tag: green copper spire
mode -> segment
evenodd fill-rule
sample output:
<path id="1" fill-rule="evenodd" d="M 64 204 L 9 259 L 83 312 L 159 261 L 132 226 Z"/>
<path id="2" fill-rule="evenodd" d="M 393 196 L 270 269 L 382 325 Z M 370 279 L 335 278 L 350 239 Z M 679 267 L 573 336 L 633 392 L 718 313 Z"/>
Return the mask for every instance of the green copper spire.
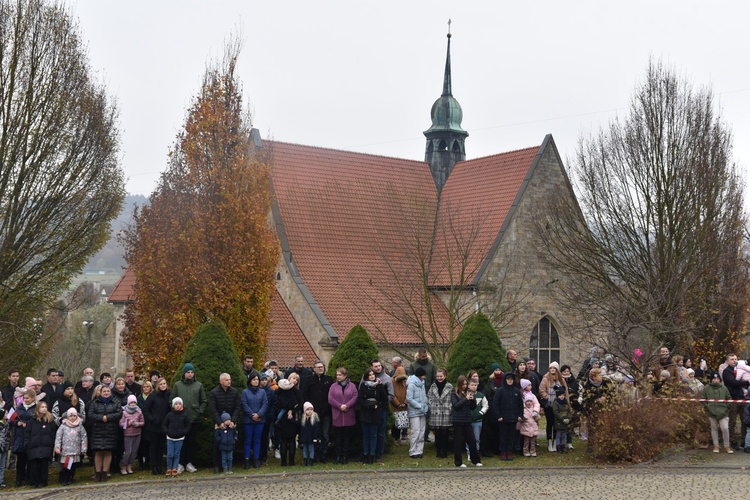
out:
<path id="1" fill-rule="evenodd" d="M 452 95 L 452 81 L 450 53 L 451 33 L 450 35 L 450 19 L 449 26 L 446 60 L 442 95 L 434 103 L 431 110 L 431 117 L 432 125 L 424 134 L 427 140 L 425 155 L 425 160 L 429 165 L 438 191 L 442 190 L 456 162 L 465 160 L 466 156 L 464 143 L 468 134 L 461 126 L 463 115 L 462 109 L 458 102 Z"/>
<path id="2" fill-rule="evenodd" d="M 452 96 L 451 73 L 450 50 L 450 42 L 451 36 L 450 31 L 447 35 L 448 40 L 446 61 L 445 68 L 443 89 L 442 96 Z"/>

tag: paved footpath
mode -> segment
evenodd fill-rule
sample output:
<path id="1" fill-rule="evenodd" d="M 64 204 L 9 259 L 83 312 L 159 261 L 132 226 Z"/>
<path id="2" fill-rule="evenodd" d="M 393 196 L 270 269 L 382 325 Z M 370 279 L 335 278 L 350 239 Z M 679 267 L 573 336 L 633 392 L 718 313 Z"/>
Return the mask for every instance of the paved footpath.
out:
<path id="1" fill-rule="evenodd" d="M 734 468 L 682 468 L 660 467 L 530 469 L 492 469 L 482 469 L 379 472 L 316 473 L 201 479 L 196 480 L 144 481 L 139 483 L 43 490 L 8 495 L 9 498 L 122 499 L 221 499 L 228 498 L 261 499 L 370 499 L 397 498 L 401 499 L 514 498 L 615 499 L 720 498 L 746 498 L 750 484 L 750 471 Z"/>
<path id="2" fill-rule="evenodd" d="M 678 498 L 683 499 L 746 498 L 750 489 L 750 455 L 740 452 L 732 455 L 690 451 L 669 454 L 655 463 L 624 467 L 486 468 L 397 470 L 327 471 L 244 476 L 239 474 L 230 477 L 220 476 L 137 482 L 49 489 L 0 494 L 0 498 L 27 499 L 33 498 L 96 499 L 218 499 L 231 498 L 254 499 L 379 499 L 387 498 L 420 499 L 527 498 L 633 500 Z"/>

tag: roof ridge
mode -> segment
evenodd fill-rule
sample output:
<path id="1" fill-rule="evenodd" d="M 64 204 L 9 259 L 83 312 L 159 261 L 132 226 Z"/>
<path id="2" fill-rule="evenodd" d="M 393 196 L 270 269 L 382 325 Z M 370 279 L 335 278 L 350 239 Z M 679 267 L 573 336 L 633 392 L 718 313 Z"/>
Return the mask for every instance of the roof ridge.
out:
<path id="1" fill-rule="evenodd" d="M 274 144 L 278 144 L 299 147 L 317 150 L 323 152 L 328 151 L 369 157 L 372 158 L 380 158 L 403 161 L 410 162 L 422 165 L 428 165 L 425 161 L 378 154 L 353 151 L 329 147 L 315 146 L 305 144 L 274 140 L 268 139 L 264 139 L 263 143 L 267 143 L 271 146 Z M 273 152 L 272 147 L 269 151 Z"/>
<path id="2" fill-rule="evenodd" d="M 479 160 L 490 158 L 498 157 L 514 153 L 524 152 L 532 150 L 538 150 L 544 144 L 538 144 L 540 145 L 526 147 L 495 154 L 464 160 L 464 161 L 460 163 L 466 163 Z"/>

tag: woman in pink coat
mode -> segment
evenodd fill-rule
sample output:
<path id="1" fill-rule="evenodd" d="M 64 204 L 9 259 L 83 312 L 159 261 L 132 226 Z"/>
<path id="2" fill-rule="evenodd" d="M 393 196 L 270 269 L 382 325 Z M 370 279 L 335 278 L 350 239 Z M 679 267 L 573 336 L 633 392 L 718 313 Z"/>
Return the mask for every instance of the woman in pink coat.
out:
<path id="1" fill-rule="evenodd" d="M 341 367 L 336 370 L 336 382 L 331 387 L 328 394 L 328 400 L 332 410 L 332 423 L 336 430 L 336 459 L 335 463 L 347 463 L 347 460 L 351 438 L 351 433 L 356 421 L 355 407 L 358 397 L 358 391 L 354 384 L 349 380 L 346 368 Z"/>

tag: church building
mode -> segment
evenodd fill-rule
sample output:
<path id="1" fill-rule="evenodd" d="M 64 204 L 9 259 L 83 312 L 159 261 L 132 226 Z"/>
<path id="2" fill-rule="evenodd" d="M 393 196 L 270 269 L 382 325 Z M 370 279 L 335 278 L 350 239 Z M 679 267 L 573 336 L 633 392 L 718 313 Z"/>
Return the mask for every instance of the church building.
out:
<path id="1" fill-rule="evenodd" d="M 271 309 L 272 325 L 265 359 L 277 359 L 282 366 L 290 365 L 295 354 L 302 354 L 308 367 L 315 357 L 327 363 L 350 329 L 360 323 L 380 346 L 383 360 L 396 353 L 413 353 L 427 341 L 449 343 L 460 330 L 460 322 L 477 309 L 491 317 L 505 348 L 537 359 L 539 373 L 545 373 L 550 362 L 579 363 L 587 350 L 578 345 L 572 333 L 577 322 L 572 312 L 561 309 L 554 299 L 555 274 L 542 257 L 545 242 L 534 231 L 535 208 L 549 196 L 575 196 L 551 134 L 532 147 L 467 160 L 468 132 L 461 127 L 463 109 L 453 96 L 449 37 L 442 91 L 431 110 L 431 125 L 424 133 L 426 139 L 424 162 L 274 141 L 261 141 L 255 129 L 256 141 L 270 160 L 275 198 L 272 215 L 280 241 L 282 258 L 276 274 L 276 290 Z M 132 278 L 128 272 L 109 297 L 110 302 L 125 308 L 132 297 Z"/>

